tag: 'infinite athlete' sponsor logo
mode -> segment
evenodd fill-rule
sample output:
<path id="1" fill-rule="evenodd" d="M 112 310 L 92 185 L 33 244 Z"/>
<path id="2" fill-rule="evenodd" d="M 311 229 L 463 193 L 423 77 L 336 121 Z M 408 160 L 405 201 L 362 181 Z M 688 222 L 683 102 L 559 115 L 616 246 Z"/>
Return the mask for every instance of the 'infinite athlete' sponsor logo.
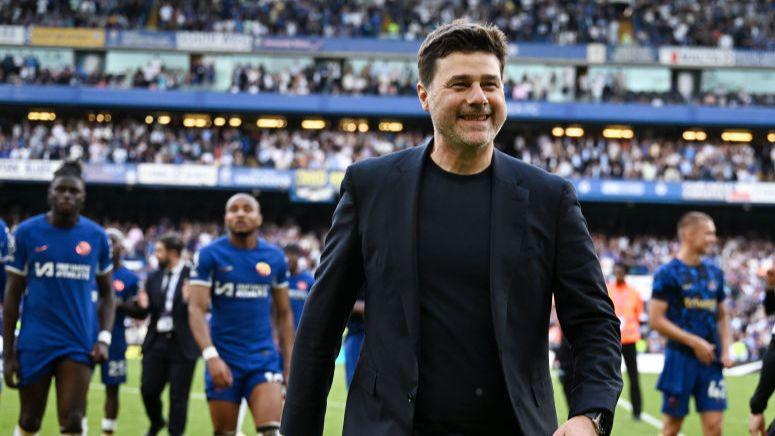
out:
<path id="1" fill-rule="evenodd" d="M 73 279 L 76 280 L 90 280 L 91 274 L 91 266 L 89 265 L 49 262 L 35 262 L 34 267 L 34 272 L 36 277 Z"/>
<path id="2" fill-rule="evenodd" d="M 268 297 L 269 285 L 263 284 L 240 283 L 226 282 L 224 283 L 216 282 L 214 287 L 215 295 L 218 296 L 222 295 L 227 297 L 244 298 L 264 298 Z"/>
<path id="3" fill-rule="evenodd" d="M 690 309 L 701 309 L 711 311 L 715 311 L 718 303 L 716 299 L 705 299 L 693 297 L 684 297 L 684 307 Z"/>

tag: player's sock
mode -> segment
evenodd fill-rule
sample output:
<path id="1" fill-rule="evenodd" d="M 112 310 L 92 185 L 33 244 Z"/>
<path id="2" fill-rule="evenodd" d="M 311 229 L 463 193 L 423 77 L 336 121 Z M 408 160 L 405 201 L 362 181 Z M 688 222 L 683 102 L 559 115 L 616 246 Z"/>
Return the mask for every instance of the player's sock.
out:
<path id="1" fill-rule="evenodd" d="M 81 421 L 81 429 L 82 427 L 81 434 L 83 436 L 88 436 L 88 420 L 86 416 L 84 416 Z"/>
<path id="2" fill-rule="evenodd" d="M 214 431 L 214 436 L 236 436 L 237 432 L 235 431 L 216 431 L 215 433 Z"/>
<path id="3" fill-rule="evenodd" d="M 37 433 L 30 432 L 24 431 L 26 430 L 21 429 L 21 427 L 17 425 L 14 431 L 13 436 L 37 436 Z"/>
<path id="4" fill-rule="evenodd" d="M 103 419 L 102 422 L 102 431 L 104 435 L 109 435 L 114 433 L 116 429 L 117 425 L 117 424 L 116 420 L 112 419 Z"/>
<path id="5" fill-rule="evenodd" d="M 280 423 L 273 421 L 257 426 L 257 436 L 280 436 Z"/>

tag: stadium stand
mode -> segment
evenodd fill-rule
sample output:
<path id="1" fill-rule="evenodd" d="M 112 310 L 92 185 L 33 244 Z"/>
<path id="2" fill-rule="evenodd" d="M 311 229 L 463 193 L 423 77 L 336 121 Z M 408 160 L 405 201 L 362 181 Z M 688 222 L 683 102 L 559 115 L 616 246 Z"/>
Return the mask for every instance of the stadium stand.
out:
<path id="1" fill-rule="evenodd" d="M 70 119 L 64 122 L 45 123 L 23 122 L 0 126 L 0 158 L 21 159 L 80 159 L 93 164 L 113 163 L 117 164 L 146 162 L 180 164 L 191 163 L 283 169 L 310 169 L 343 170 L 351 163 L 369 157 L 382 155 L 421 143 L 431 133 L 420 131 L 395 133 L 288 130 L 251 130 L 232 128 L 181 128 L 148 124 L 130 119 L 117 123 L 101 123 Z M 617 139 L 589 136 L 581 138 L 557 138 L 544 131 L 530 136 L 506 133 L 501 136 L 500 143 L 503 150 L 528 162 L 565 177 L 587 177 L 607 179 L 656 180 L 754 181 L 775 179 L 772 163 L 775 159 L 775 148 L 770 145 L 761 147 L 717 141 L 690 142 L 669 137 Z"/>
<path id="2" fill-rule="evenodd" d="M 347 61 L 329 61 L 313 63 L 309 60 L 296 62 L 290 66 L 242 63 L 236 65 L 230 75 L 230 84 L 227 89 L 220 89 L 216 82 L 216 73 L 213 61 L 205 62 L 198 60 L 191 63 L 189 70 L 167 67 L 160 59 L 152 59 L 145 65 L 117 73 L 108 73 L 103 69 L 85 70 L 74 65 L 61 65 L 49 68 L 43 67 L 35 56 L 8 53 L 0 62 L 0 83 L 19 85 L 59 85 L 148 89 L 160 91 L 177 90 L 221 90 L 233 93 L 274 93 L 286 95 L 305 95 L 309 94 L 411 96 L 416 95 L 417 75 L 413 64 L 406 62 L 395 65 L 381 66 L 370 62 L 358 67 Z M 775 106 L 775 93 L 752 93 L 742 89 L 725 89 L 707 90 L 688 97 L 677 91 L 638 91 L 629 87 L 625 73 L 605 71 L 586 74 L 579 77 L 577 87 L 572 78 L 572 74 L 563 74 L 553 71 L 549 74 L 520 72 L 506 69 L 504 81 L 504 92 L 508 99 L 518 101 L 592 102 L 631 103 L 661 106 L 668 104 L 687 104 L 724 107 Z"/>
<path id="3" fill-rule="evenodd" d="M 183 234 L 187 258 L 225 231 L 220 220 L 226 198 L 239 190 L 259 197 L 265 220 L 261 236 L 281 246 L 297 243 L 308 266 L 316 266 L 344 170 L 353 162 L 418 145 L 431 134 L 430 124 L 416 100 L 416 52 L 423 37 L 440 23 L 459 17 L 493 22 L 506 32 L 511 45 L 503 79 L 509 117 L 495 144 L 504 152 L 573 181 L 606 276 L 616 262 L 625 262 L 638 289 L 648 298 L 652 273 L 675 254 L 675 222 L 682 213 L 697 208 L 713 214 L 721 236 L 713 258 L 724 269 L 733 336 L 733 356 L 737 364 L 759 361 L 769 342 L 773 323 L 760 308 L 764 293 L 763 273 L 773 266 L 772 208 L 775 203 L 775 9 L 771 2 L 714 0 L 605 2 L 595 1 L 380 1 L 112 0 L 0 0 L 0 173 L 0 215 L 11 227 L 45 209 L 45 184 L 62 159 L 82 159 L 89 195 L 84 215 L 125 232 L 126 263 L 142 274 L 156 267 L 153 246 L 168 230 Z M 643 320 L 639 352 L 663 353 L 666 341 Z M 142 342 L 145 324 L 136 322 L 127 337 L 132 344 Z"/>
<path id="4" fill-rule="evenodd" d="M 264 2 L 236 1 L 213 3 L 206 1 L 182 0 L 155 2 L 128 0 L 109 2 L 90 0 L 74 3 L 56 0 L 29 2 L 18 0 L 4 0 L 1 8 L 0 23 L 130 29 L 153 27 L 165 30 L 186 30 L 247 33 L 254 35 L 313 35 L 331 37 L 343 36 L 421 39 L 434 28 L 438 21 L 446 22 L 456 18 L 493 22 L 498 25 L 511 40 L 548 42 L 561 44 L 599 42 L 611 43 L 630 42 L 647 45 L 683 45 L 772 49 L 773 39 L 771 23 L 775 12 L 764 2 L 752 0 L 729 2 L 712 0 L 672 1 L 621 3 L 604 3 L 588 0 L 569 2 L 550 1 L 540 2 L 525 1 L 519 2 L 381 1 L 355 2 L 290 1 Z"/>

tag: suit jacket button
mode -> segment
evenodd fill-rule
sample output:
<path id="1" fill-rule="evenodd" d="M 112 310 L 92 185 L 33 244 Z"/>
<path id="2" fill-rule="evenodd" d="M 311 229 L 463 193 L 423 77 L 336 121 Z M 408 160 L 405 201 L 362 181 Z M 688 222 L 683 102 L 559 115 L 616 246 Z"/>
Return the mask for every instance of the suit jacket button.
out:
<path id="1" fill-rule="evenodd" d="M 414 394 L 410 392 L 410 393 L 407 394 L 407 398 L 409 403 L 413 403 L 415 399 L 415 398 Z"/>

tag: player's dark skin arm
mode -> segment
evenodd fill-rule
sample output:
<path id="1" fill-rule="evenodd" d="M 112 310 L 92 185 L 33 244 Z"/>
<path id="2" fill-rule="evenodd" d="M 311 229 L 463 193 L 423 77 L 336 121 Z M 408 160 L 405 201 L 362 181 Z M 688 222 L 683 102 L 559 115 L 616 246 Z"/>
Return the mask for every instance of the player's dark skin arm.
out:
<path id="1" fill-rule="evenodd" d="M 190 297 L 188 306 L 189 326 L 196 341 L 202 351 L 209 347 L 213 346 L 209 328 L 205 317 L 210 301 L 210 288 L 202 285 L 190 285 Z M 230 369 L 226 363 L 219 357 L 213 357 L 205 361 L 208 370 L 213 379 L 215 387 L 220 388 L 224 388 L 230 386 L 233 381 Z"/>
<path id="2" fill-rule="evenodd" d="M 273 303 L 279 343 L 282 352 L 284 367 L 284 379 L 287 385 L 291 359 L 292 351 L 295 334 L 293 314 L 288 295 L 288 286 L 274 287 L 272 298 Z"/>
<path id="3" fill-rule="evenodd" d="M 122 301 L 116 303 L 116 310 L 120 309 L 127 315 L 133 318 L 138 319 L 143 319 L 147 316 L 149 312 L 149 308 L 143 308 L 135 301 Z"/>
<path id="4" fill-rule="evenodd" d="M 16 356 L 15 341 L 15 330 L 19 315 L 19 308 L 22 294 L 26 287 L 27 283 L 26 277 L 12 272 L 8 272 L 3 310 L 3 316 L 2 333 L 4 346 L 3 351 L 4 375 L 5 382 L 8 387 L 13 388 L 17 388 L 20 377 L 19 363 Z"/>
<path id="5" fill-rule="evenodd" d="M 649 318 L 651 327 L 669 339 L 679 342 L 691 348 L 694 352 L 696 357 L 704 364 L 710 364 L 715 358 L 714 350 L 715 346 L 698 336 L 690 333 L 682 329 L 668 319 L 666 315 L 668 307 L 668 303 L 658 299 L 652 299 L 649 305 Z"/>
<path id="6" fill-rule="evenodd" d="M 98 313 L 100 325 L 100 329 L 105 331 L 112 332 L 116 308 L 112 284 L 112 273 L 108 272 L 97 276 L 96 279 L 99 297 L 98 304 Z M 93 347 L 91 355 L 93 361 L 98 363 L 106 360 L 108 355 L 108 346 L 98 341 Z"/>

